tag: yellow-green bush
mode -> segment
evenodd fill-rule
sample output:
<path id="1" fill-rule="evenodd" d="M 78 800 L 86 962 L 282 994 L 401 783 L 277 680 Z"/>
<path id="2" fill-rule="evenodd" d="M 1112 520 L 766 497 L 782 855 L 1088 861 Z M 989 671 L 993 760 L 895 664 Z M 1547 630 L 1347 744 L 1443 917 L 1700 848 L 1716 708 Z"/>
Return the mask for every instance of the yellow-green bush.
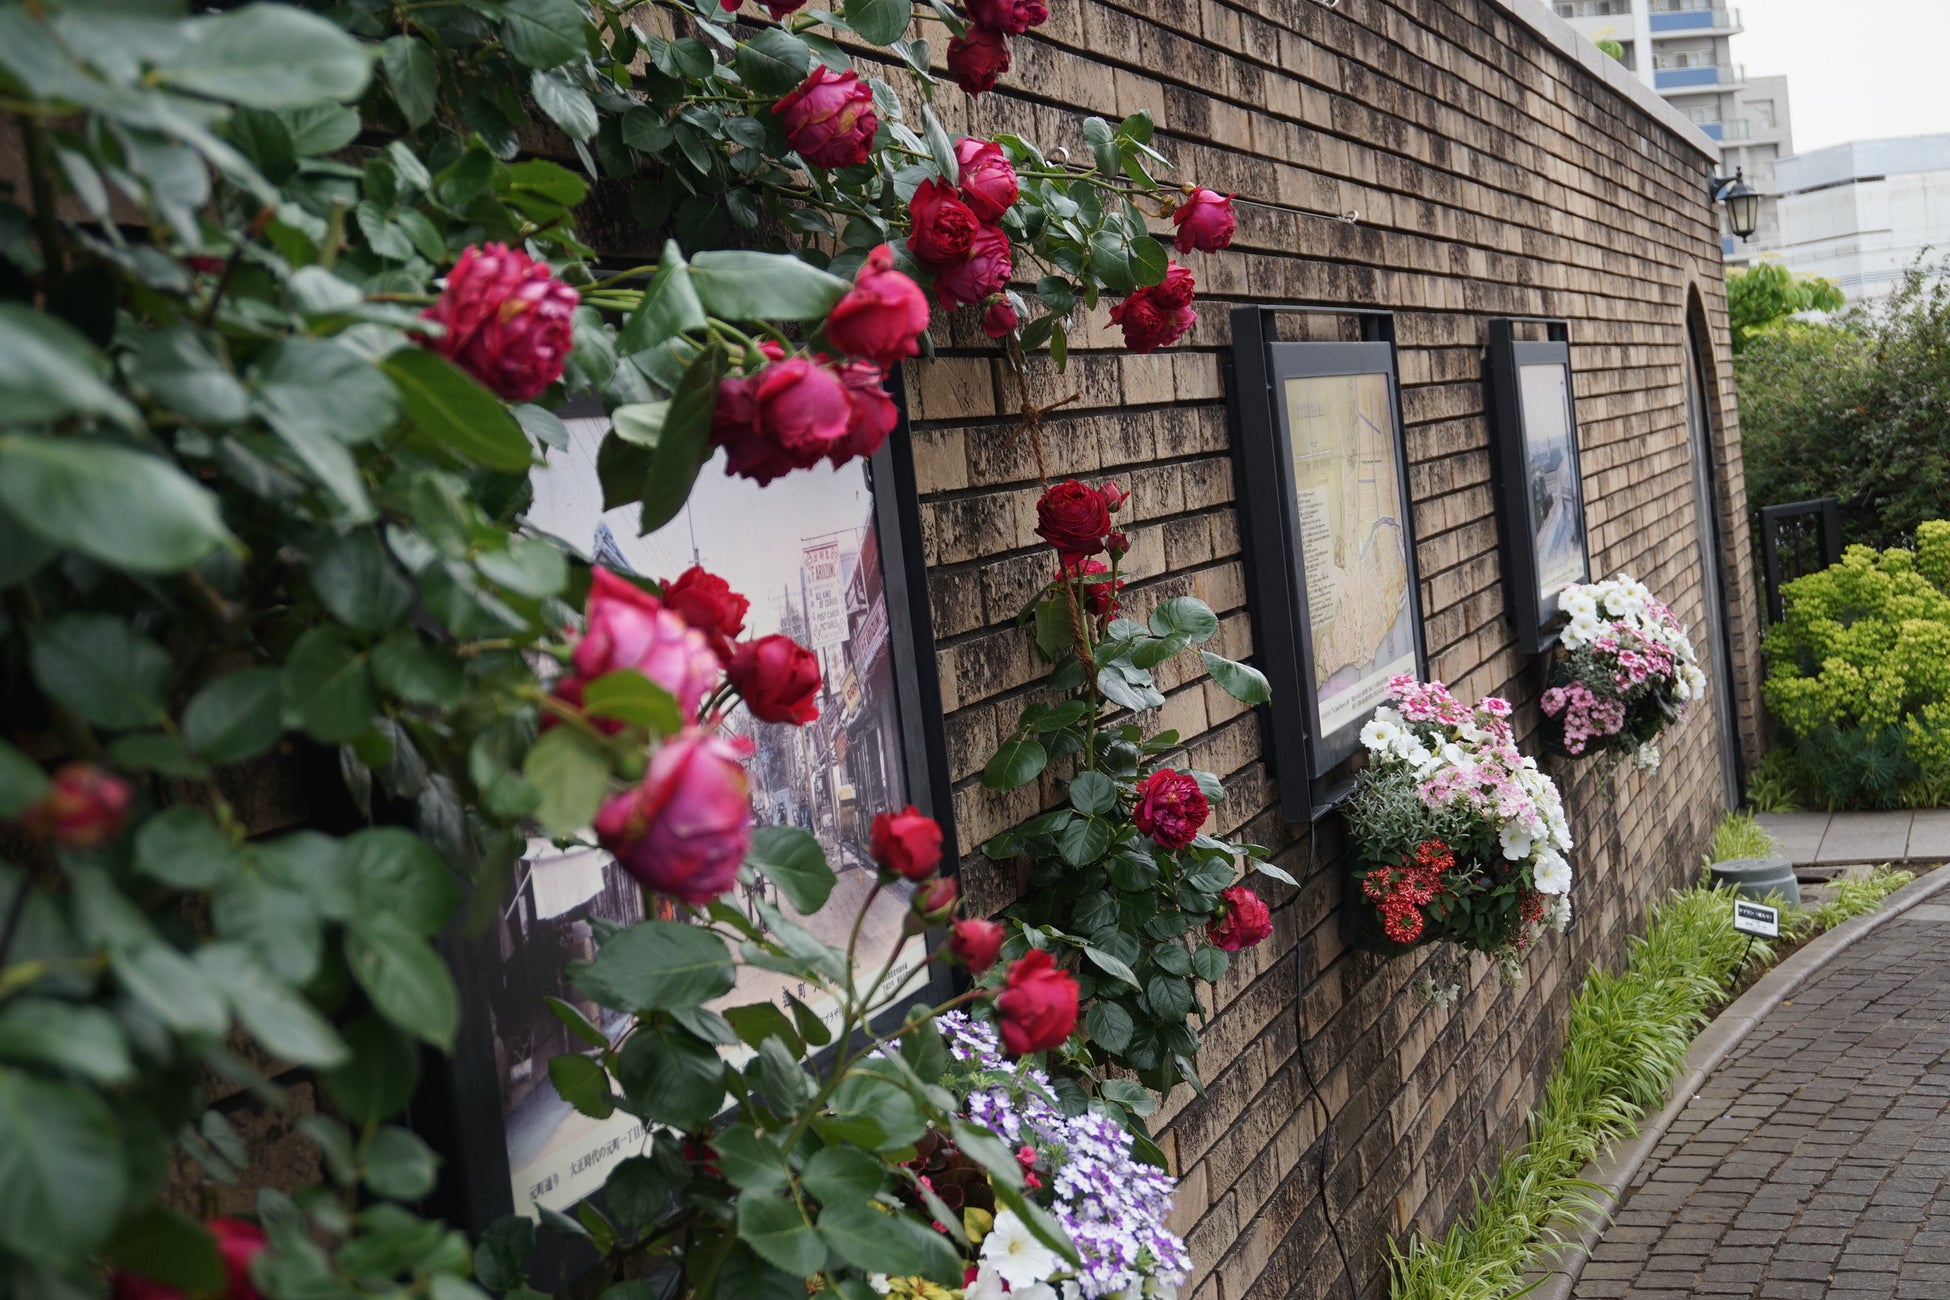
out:
<path id="1" fill-rule="evenodd" d="M 1934 520 L 1918 526 L 1915 549 L 1850 546 L 1839 564 L 1785 585 L 1786 619 L 1766 635 L 1768 705 L 1789 739 L 1801 783 L 1812 801 L 1835 807 L 1938 803 L 1950 781 L 1950 521 Z"/>

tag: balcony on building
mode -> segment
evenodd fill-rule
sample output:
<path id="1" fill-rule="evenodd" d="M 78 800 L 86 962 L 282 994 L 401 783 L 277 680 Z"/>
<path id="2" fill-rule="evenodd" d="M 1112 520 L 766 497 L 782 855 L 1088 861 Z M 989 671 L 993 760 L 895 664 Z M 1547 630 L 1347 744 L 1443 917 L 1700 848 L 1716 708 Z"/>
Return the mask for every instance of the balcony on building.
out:
<path id="1" fill-rule="evenodd" d="M 1632 0 L 1553 0 L 1553 7 L 1558 16 L 1568 19 L 1576 19 L 1628 15 L 1632 13 Z"/>
<path id="2" fill-rule="evenodd" d="M 1699 34 L 1736 34 L 1743 30 L 1740 12 L 1737 8 L 1716 7 L 1711 0 L 1654 0 L 1649 15 L 1650 29 L 1655 36 L 1674 33 Z"/>
<path id="3" fill-rule="evenodd" d="M 1744 65 L 1709 62 L 1711 56 L 1697 53 L 1661 54 L 1655 52 L 1653 63 L 1655 88 L 1662 91 L 1686 89 L 1703 89 L 1737 86 L 1745 82 Z"/>

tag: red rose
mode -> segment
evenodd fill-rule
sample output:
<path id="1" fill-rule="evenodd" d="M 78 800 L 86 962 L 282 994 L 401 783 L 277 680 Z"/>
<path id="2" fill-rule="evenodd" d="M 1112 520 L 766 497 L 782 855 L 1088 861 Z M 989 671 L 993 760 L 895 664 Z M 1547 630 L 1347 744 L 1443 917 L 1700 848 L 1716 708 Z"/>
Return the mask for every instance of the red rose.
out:
<path id="1" fill-rule="evenodd" d="M 817 697 L 822 681 L 817 656 L 785 635 L 769 635 L 739 645 L 728 668 L 728 676 L 754 717 L 764 722 L 804 725 L 819 717 Z"/>
<path id="2" fill-rule="evenodd" d="M 1019 314 L 1013 305 L 1005 298 L 998 298 L 985 310 L 982 322 L 983 332 L 992 338 L 1003 338 L 1013 333 L 1021 323 Z"/>
<path id="3" fill-rule="evenodd" d="M 930 267 L 949 265 L 966 260 L 981 223 L 955 188 L 938 177 L 920 185 L 910 203 L 910 230 L 908 245 L 917 260 Z"/>
<path id="4" fill-rule="evenodd" d="M 898 409 L 884 387 L 884 373 L 878 365 L 863 361 L 848 361 L 835 367 L 850 401 L 851 412 L 848 432 L 844 441 L 829 452 L 829 459 L 836 468 L 856 457 L 870 457 L 879 449 L 898 422 Z"/>
<path id="5" fill-rule="evenodd" d="M 803 354 L 774 362 L 746 381 L 721 381 L 718 411 L 714 414 L 713 441 L 727 448 L 727 473 L 746 476 L 763 485 L 794 469 L 808 468 L 846 442 L 854 417 L 853 404 L 840 377 L 832 369 Z"/>
<path id="6" fill-rule="evenodd" d="M 1155 771 L 1137 785 L 1133 819 L 1138 829 L 1166 849 L 1181 849 L 1193 842 L 1209 813 L 1209 804 L 1195 779 L 1187 774 L 1166 768 Z"/>
<path id="7" fill-rule="evenodd" d="M 1082 584 L 1082 601 L 1087 612 L 1095 617 L 1107 617 L 1121 608 L 1116 596 L 1124 587 L 1122 580 L 1107 580 Z M 1074 580 L 1080 577 L 1110 573 L 1109 567 L 1094 559 L 1086 559 L 1077 564 L 1066 567 L 1061 576 Z"/>
<path id="8" fill-rule="evenodd" d="M 1018 200 L 1019 188 L 1017 176 L 1000 145 L 992 141 L 965 136 L 957 142 L 958 177 L 957 183 L 966 202 L 980 221 L 990 224 L 998 222 L 1006 210 Z"/>
<path id="9" fill-rule="evenodd" d="M 704 904 L 732 889 L 749 842 L 752 823 L 748 777 L 741 763 L 755 751 L 750 741 L 689 729 L 664 742 L 652 755 L 643 782 L 605 801 L 593 822 L 598 841 L 637 880 L 650 889 L 693 904 Z"/>
<path id="10" fill-rule="evenodd" d="M 930 882 L 917 893 L 913 901 L 913 914 L 930 924 L 938 924 L 947 919 L 958 900 L 959 890 L 957 882 L 951 878 L 941 877 Z"/>
<path id="11" fill-rule="evenodd" d="M 555 278 L 547 265 L 496 242 L 466 248 L 450 272 L 439 300 L 420 315 L 445 327 L 439 339 L 421 338 L 423 345 L 452 361 L 506 401 L 529 402 L 560 377 L 573 343 L 573 314 L 580 300 L 577 291 Z"/>
<path id="12" fill-rule="evenodd" d="M 234 1218 L 215 1218 L 204 1225 L 215 1240 L 225 1274 L 225 1283 L 221 1295 L 225 1300 L 260 1300 L 260 1294 L 251 1278 L 250 1265 L 267 1246 L 265 1230 L 254 1224 Z M 182 1290 L 133 1273 L 121 1272 L 112 1278 L 112 1300 L 186 1300 L 186 1293 Z"/>
<path id="13" fill-rule="evenodd" d="M 1065 480 L 1046 489 L 1037 503 L 1038 524 L 1036 532 L 1058 550 L 1063 564 L 1072 565 L 1086 557 L 1103 552 L 1105 536 L 1111 529 L 1109 513 L 1102 496 L 1095 490 L 1075 480 Z"/>
<path id="14" fill-rule="evenodd" d="M 118 836 L 127 823 L 132 801 L 131 789 L 123 779 L 93 764 L 69 763 L 56 770 L 42 796 L 21 812 L 20 821 L 34 834 L 69 849 L 91 849 L 110 842 Z"/>
<path id="15" fill-rule="evenodd" d="M 1011 249 L 1006 235 L 997 227 L 983 226 L 976 232 L 967 257 L 959 263 L 938 268 L 934 280 L 936 298 L 944 308 L 952 309 L 958 306 L 979 302 L 1001 291 L 1007 284 L 1012 271 Z"/>
<path id="16" fill-rule="evenodd" d="M 732 376 L 720 380 L 711 433 L 712 443 L 727 449 L 726 473 L 746 476 L 764 485 L 798 467 L 781 447 L 762 436 L 758 428 L 754 377 Z"/>
<path id="17" fill-rule="evenodd" d="M 733 591 L 726 580 L 694 565 L 674 580 L 663 584 L 663 603 L 706 637 L 721 662 L 729 662 L 732 655 L 732 642 L 742 634 L 750 603 L 746 597 Z"/>
<path id="18" fill-rule="evenodd" d="M 1005 935 L 1004 927 L 1000 923 L 988 920 L 964 918 L 953 923 L 948 944 L 950 953 L 978 977 L 987 971 L 999 958 Z"/>
<path id="19" fill-rule="evenodd" d="M 1114 557 L 1120 557 L 1129 553 L 1130 547 L 1129 540 L 1125 533 L 1120 530 L 1107 534 L 1105 541 L 1106 552 Z"/>
<path id="20" fill-rule="evenodd" d="M 1241 885 L 1227 888 L 1220 893 L 1225 906 L 1221 913 L 1207 924 L 1207 934 L 1214 945 L 1227 951 L 1236 951 L 1256 945 L 1271 934 L 1272 926 L 1269 908 L 1255 892 Z"/>
<path id="21" fill-rule="evenodd" d="M 1178 252 L 1221 250 L 1230 244 L 1235 233 L 1236 221 L 1232 208 L 1232 196 L 1219 194 L 1207 188 L 1198 187 L 1174 210 L 1172 219 L 1177 229 L 1175 245 Z"/>
<path id="22" fill-rule="evenodd" d="M 1197 315 L 1189 306 L 1192 294 L 1192 276 L 1174 263 L 1162 285 L 1142 287 L 1110 310 L 1109 316 L 1123 331 L 1127 348 L 1134 353 L 1147 353 L 1175 342 L 1197 320 Z"/>
<path id="23" fill-rule="evenodd" d="M 1107 510 L 1112 513 L 1118 512 L 1131 496 L 1130 492 L 1122 489 L 1113 481 L 1101 485 L 1098 490 Z"/>
<path id="24" fill-rule="evenodd" d="M 1071 974 L 1056 968 L 1049 952 L 1033 948 L 1010 967 L 1006 986 L 996 999 L 1004 1048 L 1012 1055 L 1021 1055 L 1058 1046 L 1069 1037 L 1077 1019 L 1079 988 Z"/>
<path id="25" fill-rule="evenodd" d="M 1013 35 L 1019 35 L 1047 21 L 1048 9 L 1044 0 L 965 0 L 970 21 L 977 26 L 992 28 Z"/>
<path id="26" fill-rule="evenodd" d="M 951 76 L 964 91 L 972 96 L 992 90 L 1000 75 L 1007 72 L 1011 65 L 1011 56 L 1005 35 L 992 28 L 971 25 L 964 36 L 952 38 L 947 46 L 946 63 Z"/>
<path id="27" fill-rule="evenodd" d="M 1188 307 L 1193 300 L 1195 285 L 1194 277 L 1188 269 L 1174 262 L 1169 262 L 1166 276 L 1160 284 L 1148 287 L 1148 291 L 1160 306 L 1170 311 Z"/>
<path id="28" fill-rule="evenodd" d="M 909 276 L 893 268 L 892 252 L 886 244 L 871 251 L 855 276 L 854 287 L 845 294 L 828 315 L 823 330 L 827 342 L 842 354 L 868 359 L 886 368 L 919 353 L 918 336 L 928 328 L 930 313 L 924 293 Z"/>
<path id="29" fill-rule="evenodd" d="M 572 651 L 573 674 L 557 687 L 557 693 L 568 699 L 567 690 L 574 689 L 578 701 L 583 684 L 610 673 L 633 668 L 671 694 L 686 719 L 693 718 L 700 702 L 716 685 L 722 666 L 707 637 L 649 594 L 600 566 L 594 570 L 585 612 L 585 630 Z"/>
<path id="30" fill-rule="evenodd" d="M 923 880 L 934 874 L 942 855 L 943 831 L 937 822 L 911 805 L 897 813 L 882 812 L 874 818 L 870 832 L 870 850 L 875 860 L 884 868 L 910 880 Z"/>
<path id="31" fill-rule="evenodd" d="M 761 0 L 763 6 L 774 21 L 779 21 L 794 12 L 803 7 L 807 0 Z"/>
<path id="32" fill-rule="evenodd" d="M 773 106 L 773 113 L 782 118 L 789 145 L 809 166 L 830 169 L 866 162 L 878 123 L 870 87 L 853 71 L 838 73 L 820 63 L 795 90 Z"/>

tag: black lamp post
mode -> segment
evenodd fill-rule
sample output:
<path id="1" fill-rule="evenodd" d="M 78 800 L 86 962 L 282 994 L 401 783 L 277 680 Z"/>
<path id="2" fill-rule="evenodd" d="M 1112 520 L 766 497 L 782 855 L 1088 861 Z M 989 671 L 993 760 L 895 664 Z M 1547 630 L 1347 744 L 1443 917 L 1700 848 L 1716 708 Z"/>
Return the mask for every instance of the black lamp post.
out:
<path id="1" fill-rule="evenodd" d="M 1761 195 L 1744 181 L 1744 169 L 1737 168 L 1735 176 L 1730 179 L 1714 173 L 1709 180 L 1709 192 L 1712 202 L 1725 202 L 1732 233 L 1744 241 L 1750 240 L 1758 228 Z"/>

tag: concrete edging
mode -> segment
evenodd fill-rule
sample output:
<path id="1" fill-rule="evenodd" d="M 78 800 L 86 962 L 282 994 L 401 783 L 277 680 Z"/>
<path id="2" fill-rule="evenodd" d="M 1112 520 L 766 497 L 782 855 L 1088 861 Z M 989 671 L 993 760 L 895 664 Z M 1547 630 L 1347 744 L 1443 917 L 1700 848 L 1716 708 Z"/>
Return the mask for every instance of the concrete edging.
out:
<path id="1" fill-rule="evenodd" d="M 1925 870 L 1918 879 L 1890 894 L 1878 911 L 1853 918 L 1814 939 L 1777 965 L 1731 1004 L 1693 1040 L 1681 1072 L 1672 1085 L 1666 1106 L 1644 1120 L 1635 1136 L 1601 1155 L 1581 1172 L 1579 1178 L 1594 1185 L 1616 1206 L 1654 1147 L 1711 1074 L 1762 1019 L 1862 937 L 1950 887 L 1950 869 Z M 1585 1224 L 1578 1235 L 1564 1244 L 1549 1270 L 1526 1294 L 1536 1300 L 1568 1300 L 1586 1262 L 1610 1221 L 1610 1212 Z"/>

